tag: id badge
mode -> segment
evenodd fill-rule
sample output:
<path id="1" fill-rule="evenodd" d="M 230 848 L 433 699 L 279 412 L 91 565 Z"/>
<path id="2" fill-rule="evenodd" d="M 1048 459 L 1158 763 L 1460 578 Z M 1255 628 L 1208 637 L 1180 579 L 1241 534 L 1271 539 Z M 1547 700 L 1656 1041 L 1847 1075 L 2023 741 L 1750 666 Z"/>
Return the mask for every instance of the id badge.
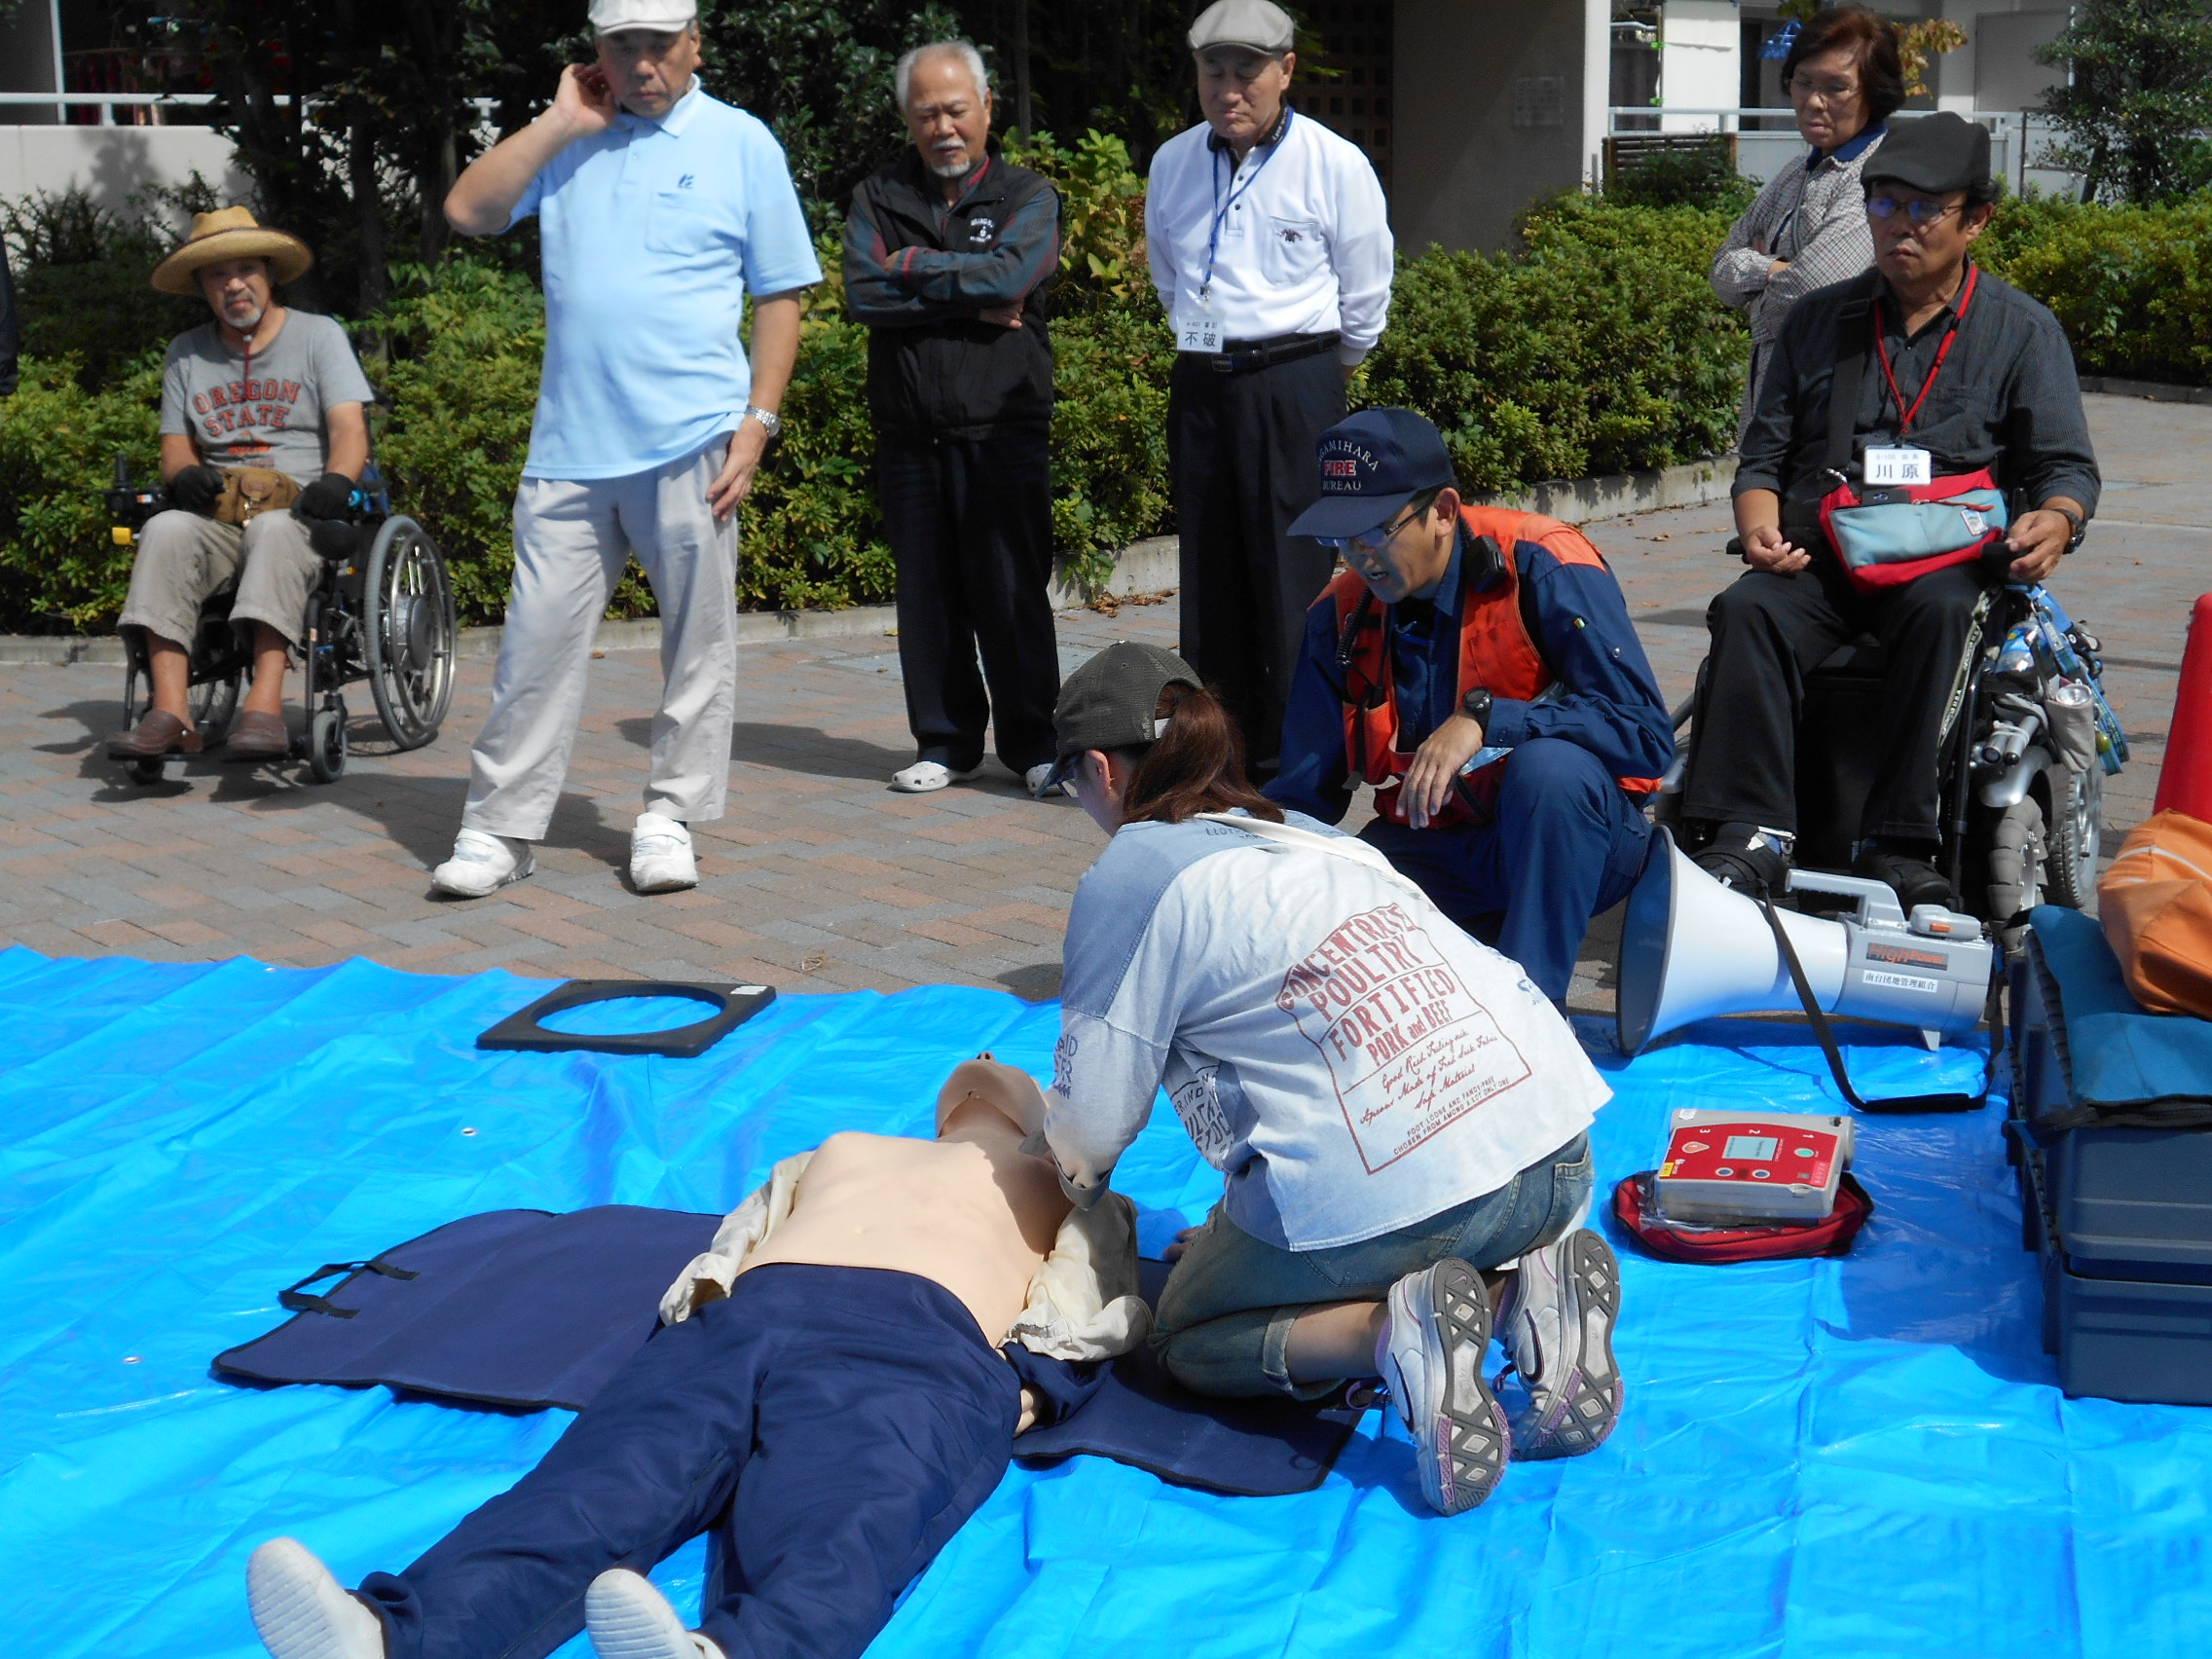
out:
<path id="1" fill-rule="evenodd" d="M 1863 479 L 1868 487 L 1897 486 L 1925 486 L 1932 482 L 1932 460 L 1930 452 L 1916 447 L 1869 447 L 1863 453 Z"/>
<path id="2" fill-rule="evenodd" d="M 1219 320 L 1202 305 L 1187 302 L 1176 311 L 1173 321 L 1178 352 L 1217 354 L 1222 350 L 1222 338 Z"/>

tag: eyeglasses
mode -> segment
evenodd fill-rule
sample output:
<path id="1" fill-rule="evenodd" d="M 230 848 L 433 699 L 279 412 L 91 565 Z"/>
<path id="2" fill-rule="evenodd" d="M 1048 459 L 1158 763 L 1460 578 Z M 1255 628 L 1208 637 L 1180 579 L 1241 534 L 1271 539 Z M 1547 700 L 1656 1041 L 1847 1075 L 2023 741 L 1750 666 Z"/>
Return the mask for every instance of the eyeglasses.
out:
<path id="1" fill-rule="evenodd" d="M 1874 218 L 1886 221 L 1902 211 L 1916 227 L 1926 227 L 1964 207 L 1965 203 L 1942 203 L 1922 198 L 1902 202 L 1888 196 L 1868 197 L 1866 203 L 1868 213 Z"/>
<path id="2" fill-rule="evenodd" d="M 1808 102 L 1840 102 L 1856 96 L 1859 89 L 1855 82 L 1830 80 L 1816 83 L 1808 80 L 1802 73 L 1792 77 L 1788 90 L 1791 97 Z"/>
<path id="3" fill-rule="evenodd" d="M 1323 544 L 1348 555 L 1356 554 L 1371 559 L 1379 556 L 1386 545 L 1404 529 L 1424 515 L 1427 510 L 1427 504 L 1417 503 L 1387 526 L 1346 537 L 1315 537 Z"/>

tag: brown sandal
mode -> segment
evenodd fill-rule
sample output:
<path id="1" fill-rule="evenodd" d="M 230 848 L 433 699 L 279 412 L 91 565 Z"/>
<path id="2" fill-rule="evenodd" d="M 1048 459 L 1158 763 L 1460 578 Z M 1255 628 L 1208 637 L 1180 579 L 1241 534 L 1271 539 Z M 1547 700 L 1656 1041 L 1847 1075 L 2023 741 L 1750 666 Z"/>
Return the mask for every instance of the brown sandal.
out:
<path id="1" fill-rule="evenodd" d="M 225 760 L 249 762 L 286 758 L 291 754 L 291 739 L 282 718 L 255 711 L 240 714 L 234 725 L 226 747 Z"/>
<path id="2" fill-rule="evenodd" d="M 129 760 L 156 758 L 176 754 L 190 755 L 200 753 L 203 747 L 202 734 L 177 717 L 165 711 L 151 709 L 132 731 L 119 734 L 110 740 L 107 752 L 110 758 Z"/>

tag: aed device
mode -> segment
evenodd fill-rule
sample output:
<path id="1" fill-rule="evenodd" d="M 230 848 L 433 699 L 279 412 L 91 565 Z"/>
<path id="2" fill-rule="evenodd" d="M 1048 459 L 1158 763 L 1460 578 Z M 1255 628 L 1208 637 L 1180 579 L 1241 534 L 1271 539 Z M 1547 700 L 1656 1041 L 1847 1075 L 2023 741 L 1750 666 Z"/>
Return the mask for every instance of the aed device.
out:
<path id="1" fill-rule="evenodd" d="M 1851 1118 L 1688 1108 L 1673 1113 L 1666 1151 L 1653 1181 L 1654 1195 L 1666 1218 L 1712 1225 L 1818 1222 L 1830 1216 L 1842 1177 L 1855 1154 L 1855 1124 Z"/>

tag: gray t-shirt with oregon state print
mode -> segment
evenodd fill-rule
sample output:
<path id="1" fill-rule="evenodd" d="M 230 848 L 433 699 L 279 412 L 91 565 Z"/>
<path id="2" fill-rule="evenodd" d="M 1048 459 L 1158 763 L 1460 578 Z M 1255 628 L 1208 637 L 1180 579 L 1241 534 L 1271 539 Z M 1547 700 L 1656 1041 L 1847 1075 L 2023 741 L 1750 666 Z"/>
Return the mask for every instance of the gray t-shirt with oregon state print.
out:
<path id="1" fill-rule="evenodd" d="M 276 339 L 250 358 L 227 346 L 213 320 L 177 337 L 168 348 L 164 374 L 161 432 L 191 435 L 204 462 L 220 467 L 271 466 L 306 486 L 326 470 L 325 410 L 338 404 L 370 402 L 374 394 L 339 323 L 326 316 L 290 309 Z"/>

